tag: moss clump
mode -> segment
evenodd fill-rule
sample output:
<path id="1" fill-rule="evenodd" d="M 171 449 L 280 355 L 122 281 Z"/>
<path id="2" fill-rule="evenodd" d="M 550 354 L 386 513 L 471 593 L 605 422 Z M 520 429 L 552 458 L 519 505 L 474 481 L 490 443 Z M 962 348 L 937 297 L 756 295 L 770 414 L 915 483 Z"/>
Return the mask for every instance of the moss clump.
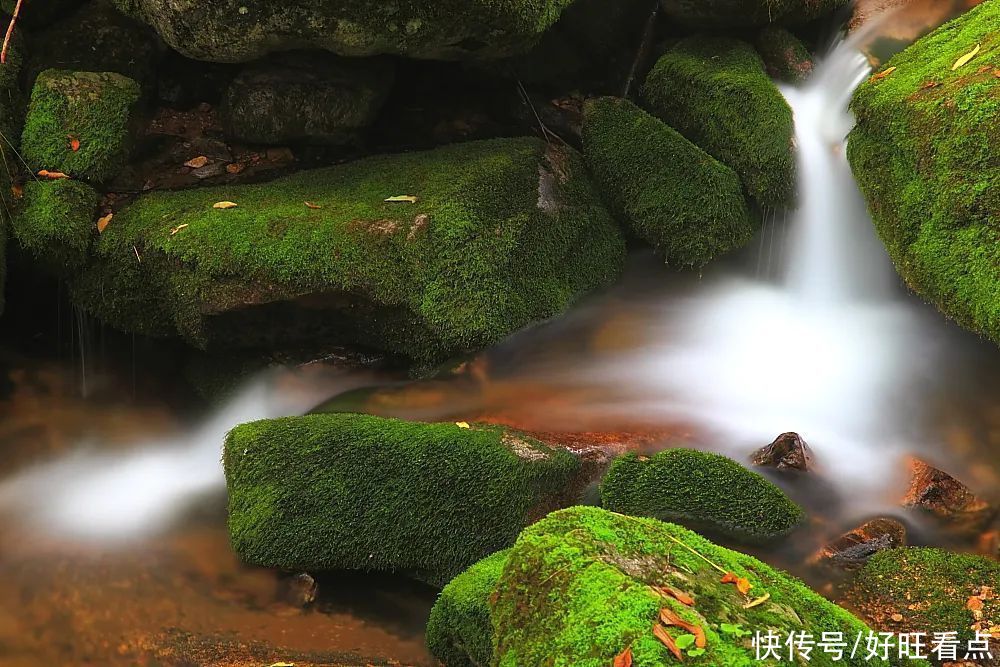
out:
<path id="1" fill-rule="evenodd" d="M 668 16 L 690 27 L 703 29 L 711 27 L 720 28 L 743 28 L 749 25 L 766 25 L 774 23 L 790 24 L 807 22 L 830 13 L 848 4 L 850 0 L 662 0 L 662 4 Z"/>
<path id="2" fill-rule="evenodd" d="M 663 607 L 705 630 L 707 642 L 703 656 L 685 656 L 684 664 L 735 667 L 758 665 L 750 634 L 771 631 L 786 639 L 791 632 L 808 632 L 819 638 L 823 632 L 842 632 L 846 638 L 868 633 L 868 628 L 853 615 L 820 597 L 799 581 L 751 557 L 718 546 L 681 527 L 651 519 L 630 517 L 594 508 L 577 507 L 554 513 L 524 531 L 511 550 L 496 591 L 492 615 L 498 667 L 551 664 L 578 667 L 607 667 L 626 647 L 631 647 L 635 666 L 654 667 L 679 664 L 651 630 Z M 835 662 L 832 654 L 815 650 L 809 665 L 887 665 L 879 660 L 866 661 L 861 654 Z M 752 587 L 746 597 L 733 585 L 720 583 L 721 573 L 705 560 L 748 580 Z M 689 607 L 657 593 L 653 587 L 669 586 L 693 596 L 695 605 Z M 685 633 L 672 626 L 667 630 L 675 639 Z M 767 599 L 747 609 L 748 602 L 768 595 Z M 926 664 L 909 660 L 906 665 Z"/>
<path id="3" fill-rule="evenodd" d="M 960 640 L 967 641 L 975 637 L 974 624 L 986 620 L 980 629 L 984 631 L 1000 622 L 1000 597 L 995 596 L 996 588 L 1000 583 L 1000 562 L 981 556 L 952 553 L 939 549 L 915 547 L 902 547 L 879 552 L 874 555 L 851 583 L 845 594 L 846 601 L 856 608 L 878 629 L 896 632 L 935 632 L 958 631 Z M 968 607 L 970 597 L 979 596 L 983 587 L 991 587 L 992 593 L 982 595 L 982 616 L 978 619 Z"/>
<path id="4" fill-rule="evenodd" d="M 763 206 L 776 207 L 792 203 L 795 191 L 795 165 L 793 151 L 794 124 L 791 109 L 765 71 L 761 58 L 748 43 L 729 38 L 697 36 L 678 41 L 660 58 L 648 76 L 643 89 L 644 103 L 655 115 L 714 157 L 735 170 L 748 193 Z"/>
<path id="5" fill-rule="evenodd" d="M 739 180 L 734 172 L 694 145 L 674 130 L 627 101 L 614 98 L 602 98 L 591 102 L 585 108 L 583 131 L 584 153 L 589 167 L 607 198 L 636 235 L 656 246 L 668 263 L 684 266 L 701 266 L 716 256 L 745 244 L 752 236 L 752 228 Z"/>
<path id="6" fill-rule="evenodd" d="M 479 426 L 466 429 L 453 424 L 426 424 L 354 414 L 329 414 L 260 421 L 235 427 L 225 442 L 224 462 L 229 498 L 229 527 L 234 551 L 248 563 L 294 570 L 350 569 L 405 572 L 439 586 L 485 556 L 511 545 L 522 528 L 552 509 L 572 502 L 580 464 L 576 457 L 504 428 Z"/>
<path id="7" fill-rule="evenodd" d="M 485 667 L 492 664 L 493 650 L 493 632 L 490 601 L 508 558 L 509 550 L 496 553 L 480 561 L 458 576 L 445 586 L 431 611 L 426 630 L 427 645 L 432 655 L 448 667 Z"/>
<path id="8" fill-rule="evenodd" d="M 804 512 L 777 487 L 760 475 L 723 456 L 686 449 L 669 449 L 648 458 L 629 453 L 614 460 L 601 485 L 602 505 L 611 510 L 637 516 L 646 516 L 685 523 L 749 542 L 763 542 L 783 536 L 796 527 L 804 518 Z"/>
<path id="9" fill-rule="evenodd" d="M 1000 67 L 1000 1 L 989 0 L 913 44 L 885 64 L 895 68 L 890 74 L 861 84 L 852 101 L 857 123 L 848 140 L 848 156 L 879 233 L 899 271 L 910 286 L 964 326 L 983 333 L 1000 343 L 1000 134 L 995 130 L 1000 116 L 1000 79 L 994 74 Z M 978 47 L 980 51 L 966 64 L 952 70 L 959 58 Z"/>
<path id="10" fill-rule="evenodd" d="M 769 26 L 759 32 L 755 41 L 755 46 L 763 61 L 768 75 L 777 80 L 794 83 L 802 82 L 812 73 L 814 66 L 812 56 L 803 42 L 787 29 L 776 26 Z"/>
<path id="11" fill-rule="evenodd" d="M 349 164 L 305 172 L 264 184 L 148 194 L 118 213 L 101 237 L 96 261 L 74 285 L 76 302 L 120 329 L 160 334 L 178 332 L 199 347 L 261 347 L 321 340 L 368 345 L 426 362 L 488 346 L 528 323 L 558 314 L 585 292 L 609 283 L 621 272 L 625 245 L 614 223 L 591 188 L 580 156 L 568 148 L 550 147 L 535 139 L 503 139 L 455 145 L 426 152 L 374 157 Z M 414 195 L 415 204 L 384 202 L 393 195 Z M 225 211 L 212 208 L 217 201 L 233 201 L 239 206 Z"/>
<path id="12" fill-rule="evenodd" d="M 140 93 L 139 85 L 130 79 L 115 73 L 74 72 L 50 69 L 41 73 L 35 82 L 22 135 L 22 151 L 29 166 L 36 171 L 45 169 L 96 182 L 102 182 L 114 176 L 122 167 L 129 151 L 131 140 L 131 127 Z M 78 149 L 73 151 L 73 139 L 79 142 Z"/>
<path id="13" fill-rule="evenodd" d="M 98 193 L 87 184 L 77 181 L 66 179 L 49 182 L 28 182 L 24 189 L 24 198 L 12 221 L 13 232 L 21 246 L 31 252 L 41 261 L 59 270 L 74 269 L 84 262 L 92 241 L 94 225 L 93 215 L 98 203 Z"/>

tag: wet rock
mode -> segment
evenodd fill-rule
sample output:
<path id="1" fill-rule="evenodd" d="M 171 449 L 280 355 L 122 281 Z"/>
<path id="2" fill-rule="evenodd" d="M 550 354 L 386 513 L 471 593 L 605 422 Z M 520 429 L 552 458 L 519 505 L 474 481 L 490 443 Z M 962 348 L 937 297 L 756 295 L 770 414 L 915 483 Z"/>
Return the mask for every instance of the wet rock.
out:
<path id="1" fill-rule="evenodd" d="M 722 27 L 744 27 L 750 25 L 765 25 L 773 23 L 803 23 L 827 14 L 847 4 L 849 0 L 661 0 L 664 10 L 668 16 L 687 26 L 697 28 Z"/>
<path id="2" fill-rule="evenodd" d="M 781 470 L 796 470 L 804 472 L 812 471 L 814 464 L 814 456 L 811 449 L 801 436 L 793 432 L 788 432 L 778 436 L 772 443 L 756 451 L 751 458 L 751 463 L 756 466 L 769 467 Z"/>
<path id="3" fill-rule="evenodd" d="M 279 581 L 278 596 L 279 601 L 286 603 L 295 607 L 305 607 L 313 603 L 316 599 L 319 588 L 317 583 L 313 577 L 307 573 L 301 573 L 283 578 Z"/>
<path id="4" fill-rule="evenodd" d="M 896 519 L 880 517 L 867 522 L 843 535 L 826 545 L 810 558 L 810 563 L 818 566 L 849 570 L 863 566 L 871 556 L 880 551 L 905 545 L 907 533 L 905 526 Z"/>
<path id="5" fill-rule="evenodd" d="M 813 58 L 804 44 L 794 34 L 783 28 L 775 26 L 769 26 L 759 33 L 754 43 L 757 50 L 764 62 L 766 70 L 771 77 L 778 80 L 791 83 L 798 83 L 806 79 L 812 73 L 814 66 Z"/>
<path id="6" fill-rule="evenodd" d="M 974 530 L 986 524 L 995 513 L 995 508 L 985 501 L 979 498 L 961 482 L 948 474 L 915 457 L 911 457 L 909 465 L 911 476 L 909 487 L 902 501 L 902 506 L 918 509 L 933 516 L 954 528 L 966 530 Z"/>
<path id="7" fill-rule="evenodd" d="M 370 124 L 385 100 L 393 81 L 393 62 L 387 59 L 346 59 L 322 52 L 295 52 L 280 55 L 249 67 L 240 73 L 231 83 L 224 97 L 223 114 L 228 133 L 234 139 L 251 143 L 276 144 L 303 142 L 336 145 L 356 143 L 362 130 Z"/>

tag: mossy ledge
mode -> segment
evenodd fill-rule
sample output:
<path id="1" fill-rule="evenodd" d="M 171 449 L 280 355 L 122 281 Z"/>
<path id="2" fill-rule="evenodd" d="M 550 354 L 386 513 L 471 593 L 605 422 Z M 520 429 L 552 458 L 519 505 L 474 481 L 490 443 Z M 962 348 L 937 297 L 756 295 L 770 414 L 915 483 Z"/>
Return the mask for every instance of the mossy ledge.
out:
<path id="1" fill-rule="evenodd" d="M 753 231 L 739 179 L 731 169 L 716 160 L 671 128 L 626 100 L 608 97 L 591 101 L 585 108 L 583 131 L 584 155 L 597 183 L 614 209 L 628 224 L 633 233 L 654 245 L 670 265 L 700 267 L 716 256 L 747 244 Z"/>
<path id="2" fill-rule="evenodd" d="M 805 519 L 804 511 L 787 497 L 783 491 L 760 475 L 721 455 L 685 449 L 668 449 L 648 458 L 629 453 L 615 459 L 601 484 L 602 505 L 608 509 L 630 515 L 655 517 L 662 520 L 678 522 L 751 543 L 772 541 L 787 534 Z"/>
<path id="3" fill-rule="evenodd" d="M 891 59 L 882 71 L 893 71 L 860 85 L 852 104 L 858 122 L 848 139 L 848 156 L 878 232 L 902 277 L 911 287 L 960 324 L 1000 342 L 1000 133 L 996 129 L 1000 120 L 1000 29 L 1000 0 L 989 0 L 925 37 Z M 958 60 L 978 47 L 978 53 L 965 64 L 953 69 Z"/>
<path id="4" fill-rule="evenodd" d="M 179 334 L 196 347 L 259 347 L 321 341 L 367 345 L 426 363 L 485 347 L 530 323 L 556 315 L 585 293 L 614 281 L 624 263 L 624 240 L 590 184 L 581 157 L 571 149 L 547 145 L 533 138 L 481 140 L 422 152 L 374 157 L 335 167 L 306 171 L 268 183 L 148 194 L 118 213 L 101 237 L 94 260 L 72 286 L 76 302 L 105 322 L 124 330 L 157 335 Z M 398 195 L 414 195 L 416 204 L 384 201 Z M 222 200 L 238 204 L 226 211 L 212 207 Z"/>
<path id="5" fill-rule="evenodd" d="M 228 436 L 223 454 L 229 501 L 229 528 L 234 551 L 247 563 L 293 570 L 349 569 L 405 573 L 440 586 L 484 556 L 512 545 L 521 529 L 551 510 L 574 503 L 581 463 L 576 457 L 504 428 L 474 425 L 467 429 L 451 423 L 427 424 L 355 414 L 327 414 L 260 421 L 238 426 Z"/>
<path id="6" fill-rule="evenodd" d="M 725 549 L 683 528 L 653 519 L 630 517 L 594 508 L 577 507 L 553 513 L 524 531 L 511 550 L 496 589 L 492 615 L 496 652 L 494 666 L 509 667 L 549 664 L 579 667 L 608 667 L 625 648 L 631 647 L 634 666 L 655 667 L 679 664 L 651 631 L 662 608 L 668 608 L 679 617 L 704 629 L 707 643 L 704 655 L 684 657 L 685 665 L 749 667 L 758 663 L 750 636 L 756 629 L 787 637 L 792 631 L 812 633 L 841 632 L 848 638 L 868 633 L 868 628 L 852 614 L 817 595 L 796 579 L 749 556 Z M 922 661 L 865 661 L 861 655 L 835 662 L 832 654 L 813 651 L 810 664 L 826 667 L 898 664 L 927 666 Z M 721 583 L 721 573 L 707 561 L 748 580 L 752 587 L 745 597 L 734 585 Z M 658 593 L 653 587 L 669 586 L 692 596 L 695 603 L 690 607 Z M 675 638 L 684 633 L 673 627 L 668 629 Z M 766 599 L 747 609 L 748 600 Z"/>
<path id="7" fill-rule="evenodd" d="M 74 270 L 86 260 L 92 239 L 95 235 L 94 213 L 98 205 L 99 195 L 92 187 L 80 181 L 64 179 L 49 182 L 41 181 L 29 181 L 24 187 L 24 196 L 12 219 L 13 232 L 20 246 L 29 251 L 43 264 L 61 273 Z"/>

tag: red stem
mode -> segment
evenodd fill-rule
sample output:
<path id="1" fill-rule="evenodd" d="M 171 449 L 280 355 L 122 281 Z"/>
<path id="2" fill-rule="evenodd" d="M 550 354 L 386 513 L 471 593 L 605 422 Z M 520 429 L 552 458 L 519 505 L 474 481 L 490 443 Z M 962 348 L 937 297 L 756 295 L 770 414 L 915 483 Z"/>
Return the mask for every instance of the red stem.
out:
<path id="1" fill-rule="evenodd" d="M 0 64 L 6 64 L 7 55 L 10 42 L 14 29 L 17 20 L 20 12 L 23 0 L 17 0 L 12 17 L 10 22 L 3 42 L 2 51 L 0 51 Z"/>

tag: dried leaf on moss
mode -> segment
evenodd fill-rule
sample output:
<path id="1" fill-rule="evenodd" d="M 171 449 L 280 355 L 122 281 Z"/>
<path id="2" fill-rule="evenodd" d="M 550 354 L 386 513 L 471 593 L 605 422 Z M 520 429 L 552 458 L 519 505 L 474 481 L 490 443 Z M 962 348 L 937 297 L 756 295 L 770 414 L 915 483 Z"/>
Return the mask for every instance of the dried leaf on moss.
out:
<path id="1" fill-rule="evenodd" d="M 632 667 L 633 660 L 631 647 L 628 647 L 614 658 L 613 667 Z"/>
<path id="2" fill-rule="evenodd" d="M 953 65 L 951 69 L 954 71 L 966 64 L 970 61 L 978 54 L 981 49 L 981 45 L 977 44 L 975 48 L 958 59 Z"/>

